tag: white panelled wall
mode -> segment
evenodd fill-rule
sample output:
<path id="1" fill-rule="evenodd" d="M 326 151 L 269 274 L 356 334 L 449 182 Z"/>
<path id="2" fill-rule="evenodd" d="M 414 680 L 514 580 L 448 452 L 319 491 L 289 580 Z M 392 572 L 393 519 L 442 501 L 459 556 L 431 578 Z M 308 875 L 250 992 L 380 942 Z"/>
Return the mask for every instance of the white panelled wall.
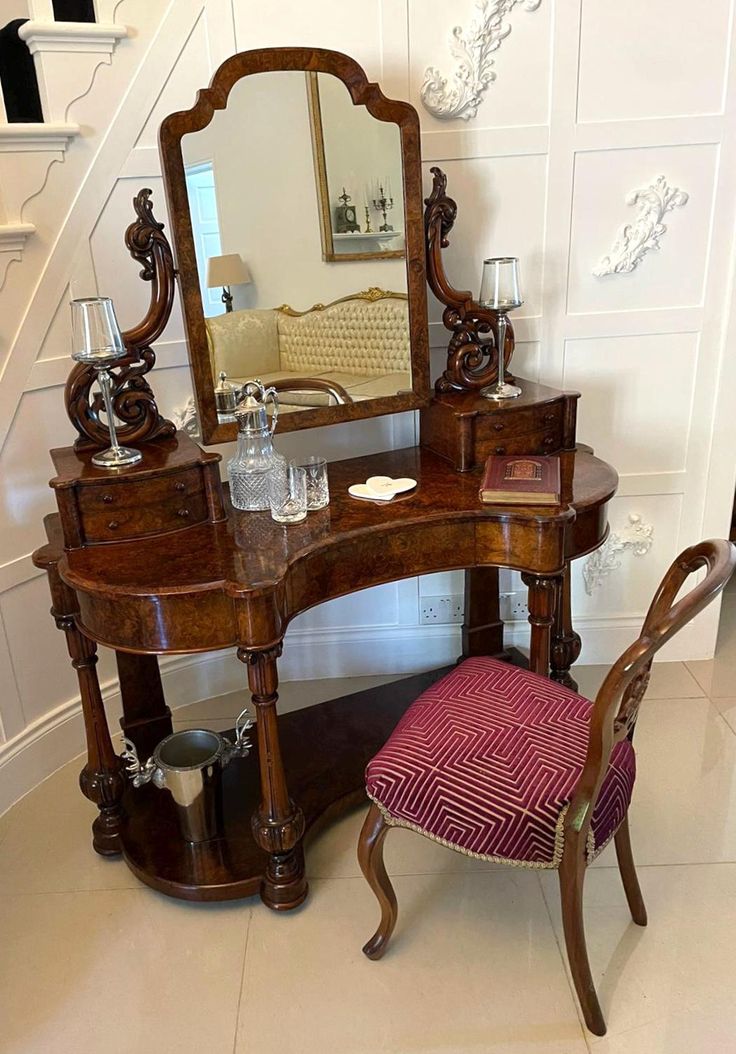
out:
<path id="1" fill-rule="evenodd" d="M 602 560 L 603 573 L 584 580 L 580 566 L 574 574 L 574 608 L 587 662 L 609 662 L 632 637 L 657 582 L 676 551 L 704 536 L 727 533 L 734 486 L 736 363 L 728 351 L 736 335 L 731 301 L 736 171 L 736 88 L 729 64 L 733 14 L 730 0 L 648 0 L 496 0 L 512 30 L 491 54 L 495 79 L 480 93 L 476 116 L 443 119 L 430 113 L 420 99 L 427 67 L 435 67 L 452 88 L 457 61 L 449 50 L 451 29 L 459 24 L 467 34 L 484 12 L 471 0 L 125 0 L 108 6 L 106 19 L 128 30 L 79 96 L 63 103 L 64 120 L 79 129 L 61 149 L 12 154 L 0 152 L 0 194 L 20 203 L 14 220 L 35 225 L 20 258 L 9 263 L 0 296 L 0 811 L 83 746 L 78 694 L 61 635 L 49 617 L 47 585 L 31 566 L 30 552 L 43 541 L 42 516 L 53 509 L 48 450 L 74 438 L 63 409 L 63 384 L 69 368 L 68 299 L 72 295 L 111 294 L 124 327 L 140 320 L 148 294 L 122 244 L 134 193 L 151 186 L 156 215 L 167 220 L 155 136 L 164 114 L 190 106 L 221 60 L 237 49 L 296 44 L 334 48 L 354 56 L 390 96 L 409 99 L 420 112 L 425 173 L 435 163 L 445 170 L 460 211 L 446 260 L 454 285 L 476 289 L 484 255 L 520 256 L 527 302 L 514 319 L 518 342 L 514 368 L 522 376 L 580 390 L 579 437 L 620 470 L 621 487 L 611 506 L 611 531 L 625 539 L 633 521 L 649 533 L 651 544 L 642 556 L 629 547 Z M 458 626 L 419 625 L 421 596 L 461 592 L 461 575 L 449 574 L 391 584 L 320 607 L 294 621 L 281 664 L 284 678 L 416 670 L 453 660 L 459 648 Z M 332 458 L 412 444 L 417 436 L 413 414 L 283 436 L 283 452 L 305 447 Z M 234 656 L 221 654 L 163 660 L 165 686 L 172 706 L 233 689 L 244 679 Z M 179 307 L 158 348 L 152 384 L 165 414 L 184 402 L 191 390 Z M 714 607 L 687 628 L 666 658 L 705 658 L 713 653 L 718 614 Z M 438 304 L 430 305 L 434 374 L 441 370 L 447 341 Z M 102 648 L 100 671 L 113 722 L 119 709 L 114 663 Z M 526 626 L 517 621 L 510 635 L 522 641 Z M 519 589 L 517 576 L 506 574 L 505 589 Z"/>

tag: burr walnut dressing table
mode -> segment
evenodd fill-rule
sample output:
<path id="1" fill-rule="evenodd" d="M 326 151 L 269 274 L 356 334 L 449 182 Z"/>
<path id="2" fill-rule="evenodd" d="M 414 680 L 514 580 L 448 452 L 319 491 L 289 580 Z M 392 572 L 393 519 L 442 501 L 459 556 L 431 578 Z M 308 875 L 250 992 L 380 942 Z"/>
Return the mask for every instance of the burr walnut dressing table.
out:
<path id="1" fill-rule="evenodd" d="M 74 447 L 53 451 L 58 512 L 45 518 L 48 542 L 33 558 L 48 573 L 55 616 L 79 677 L 89 756 L 79 781 L 100 812 L 93 826 L 93 845 L 100 854 L 121 854 L 137 876 L 163 893 L 190 900 L 230 899 L 259 893 L 269 907 L 284 910 L 300 905 L 307 893 L 303 849 L 304 833 L 364 796 L 363 767 L 388 736 L 406 706 L 442 671 L 433 671 L 278 717 L 277 666 L 288 624 L 295 615 L 334 597 L 407 576 L 463 568 L 467 576 L 463 655 L 504 653 L 498 607 L 497 568 L 519 569 L 529 589 L 530 668 L 566 681 L 581 644 L 570 623 L 569 562 L 600 546 L 607 534 L 607 505 L 618 484 L 614 470 L 575 442 L 575 396 L 521 381 L 525 394 L 517 405 L 487 403 L 476 392 L 496 377 L 495 317 L 446 281 L 440 258 L 456 209 L 438 173 L 422 224 L 418 119 L 409 105 L 387 100 L 350 58 L 312 49 L 271 49 L 234 56 L 223 65 L 191 111 L 172 115 L 162 126 L 161 147 L 199 416 L 206 442 L 232 439 L 232 424 L 217 419 L 190 200 L 197 182 L 188 182 L 184 136 L 207 127 L 215 113 L 227 113 L 229 97 L 251 76 L 288 74 L 279 107 L 301 99 L 304 75 L 336 78 L 355 109 L 394 129 L 403 192 L 400 213 L 403 256 L 392 237 L 390 253 L 358 264 L 391 269 L 383 288 L 403 283 L 408 305 L 412 390 L 336 407 L 306 404 L 283 420 L 288 430 L 409 409 L 421 410 L 420 446 L 330 463 L 331 504 L 298 525 L 282 527 L 264 513 L 233 511 L 219 481 L 219 454 L 203 450 L 159 415 L 146 375 L 155 361 L 151 346 L 166 326 L 174 296 L 174 255 L 145 190 L 135 200 L 137 218 L 125 238 L 151 286 L 151 304 L 143 322 L 123 335 L 130 354 L 113 376 L 120 440 L 143 450 L 141 463 L 113 473 L 92 465 L 92 453 L 108 439 L 90 368 L 74 366 L 67 387 L 67 409 L 80 437 Z M 233 648 L 244 665 L 257 717 L 257 751 L 224 769 L 223 836 L 197 845 L 183 841 L 176 827 L 173 802 L 150 787 L 131 790 L 112 744 L 95 670 L 97 644 L 115 649 L 123 703 L 122 727 L 144 757 L 171 729 L 156 656 Z M 500 449 L 560 453 L 562 502 L 551 508 L 483 506 L 478 499 L 479 474 L 487 453 Z M 452 333 L 447 368 L 430 401 L 425 282 L 446 302 L 444 321 Z M 352 500 L 347 486 L 375 474 L 415 477 L 417 490 L 386 503 Z M 319 170 L 328 174 L 302 242 L 324 246 L 325 200 L 336 204 L 328 149 Z M 313 262 L 321 282 L 351 283 L 350 266 L 337 258 L 334 250 Z M 269 282 L 267 260 L 252 254 L 247 262 L 256 281 Z M 323 86 L 320 134 L 330 135 L 329 91 Z M 514 336 L 509 326 L 504 356 L 510 363 Z"/>

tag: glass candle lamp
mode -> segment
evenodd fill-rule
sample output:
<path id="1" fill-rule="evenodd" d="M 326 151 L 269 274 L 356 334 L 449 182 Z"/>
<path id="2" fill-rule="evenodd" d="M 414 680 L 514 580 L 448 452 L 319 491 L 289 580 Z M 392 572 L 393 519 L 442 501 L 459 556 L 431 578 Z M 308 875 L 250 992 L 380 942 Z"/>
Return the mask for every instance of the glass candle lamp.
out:
<path id="1" fill-rule="evenodd" d="M 523 301 L 520 288 L 518 259 L 509 257 L 488 258 L 484 261 L 479 301 L 481 305 L 497 312 L 498 354 L 498 378 L 496 383 L 481 389 L 480 395 L 490 399 L 499 400 L 518 397 L 521 393 L 521 387 L 505 382 L 505 369 L 504 354 L 508 312 L 522 305 Z"/>
<path id="2" fill-rule="evenodd" d="M 92 456 L 92 463 L 98 467 L 114 469 L 135 464 L 143 458 L 140 451 L 122 446 L 117 441 L 112 395 L 112 380 L 108 368 L 126 357 L 127 353 L 111 299 L 106 297 L 94 297 L 71 301 L 73 356 L 75 361 L 91 365 L 97 372 L 97 378 L 104 402 L 110 436 L 111 447 Z"/>

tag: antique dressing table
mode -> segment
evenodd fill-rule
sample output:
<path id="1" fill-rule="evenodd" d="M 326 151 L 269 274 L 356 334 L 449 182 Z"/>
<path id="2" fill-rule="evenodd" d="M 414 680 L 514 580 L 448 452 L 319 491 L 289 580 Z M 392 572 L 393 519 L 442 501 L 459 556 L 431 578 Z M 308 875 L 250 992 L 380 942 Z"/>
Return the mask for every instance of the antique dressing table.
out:
<path id="1" fill-rule="evenodd" d="M 288 75 L 284 98 L 309 101 L 318 190 L 312 234 L 321 230 L 322 263 L 350 269 L 324 235 L 335 200 L 328 121 L 346 101 L 330 99 L 325 79 L 334 78 L 354 110 L 385 124 L 399 153 L 403 203 L 390 253 L 372 260 L 370 252 L 347 254 L 351 261 L 391 269 L 390 283 L 402 281 L 395 268 L 404 267 L 409 355 L 396 374 L 409 369 L 412 387 L 332 407 L 309 399 L 309 378 L 319 380 L 320 357 L 300 368 L 300 400 L 278 426 L 290 430 L 409 409 L 421 410 L 421 443 L 417 447 L 332 462 L 329 467 L 331 503 L 300 524 L 284 527 L 264 512 L 233 511 L 219 481 L 219 455 L 203 449 L 161 417 L 145 377 L 155 361 L 151 346 L 166 326 L 174 296 L 174 256 L 144 190 L 135 201 L 138 218 L 125 237 L 153 292 L 144 322 L 123 334 L 129 355 L 114 376 L 121 440 L 143 451 L 140 463 L 114 472 L 94 466 L 91 458 L 107 436 L 91 369 L 77 364 L 67 384 L 67 409 L 80 437 L 75 447 L 52 451 L 58 510 L 45 520 L 48 542 L 33 558 L 48 573 L 55 617 L 79 677 L 89 754 L 79 782 L 100 812 L 93 826 L 93 847 L 103 855 L 121 853 L 136 876 L 163 893 L 189 900 L 219 900 L 259 894 L 269 907 L 287 911 L 306 898 L 303 834 L 364 795 L 363 768 L 420 690 L 443 672 L 437 670 L 278 717 L 278 662 L 289 620 L 316 604 L 371 586 L 433 571 L 465 569 L 467 593 L 462 655 L 503 653 L 503 628 L 498 609 L 497 568 L 519 569 L 529 590 L 530 667 L 567 683 L 581 643 L 570 621 L 569 562 L 601 546 L 607 534 L 607 505 L 617 486 L 616 472 L 575 441 L 575 396 L 520 380 L 525 396 L 516 404 L 491 404 L 477 393 L 498 374 L 494 315 L 448 284 L 440 258 L 456 213 L 439 172 L 422 221 L 418 118 L 409 105 L 388 101 L 347 56 L 311 49 L 267 49 L 229 58 L 190 111 L 170 116 L 161 127 L 161 149 L 201 427 L 207 443 L 233 439 L 234 425 L 218 417 L 214 397 L 217 348 L 208 341 L 183 138 L 227 113 L 236 89 L 255 75 Z M 257 719 L 257 753 L 232 762 L 224 772 L 224 835 L 204 843 L 185 843 L 176 828 L 171 800 L 149 787 L 132 791 L 113 747 L 95 671 L 97 644 L 115 649 L 123 698 L 122 728 L 144 756 L 171 730 L 156 655 L 233 648 L 244 665 Z M 479 475 L 487 454 L 502 450 L 560 455 L 562 492 L 558 507 L 488 506 L 478 501 Z M 444 322 L 452 332 L 446 371 L 430 401 L 425 284 L 427 280 L 446 305 Z M 375 474 L 416 478 L 418 488 L 387 503 L 355 500 L 347 486 Z M 363 316 L 371 347 L 401 355 L 369 313 Z M 262 309 L 243 308 L 241 323 L 272 325 Z M 514 335 L 509 325 L 503 356 L 511 362 Z M 314 264 L 323 281 L 335 274 Z M 254 275 L 256 230 L 251 227 Z M 382 385 L 391 371 L 380 364 Z"/>

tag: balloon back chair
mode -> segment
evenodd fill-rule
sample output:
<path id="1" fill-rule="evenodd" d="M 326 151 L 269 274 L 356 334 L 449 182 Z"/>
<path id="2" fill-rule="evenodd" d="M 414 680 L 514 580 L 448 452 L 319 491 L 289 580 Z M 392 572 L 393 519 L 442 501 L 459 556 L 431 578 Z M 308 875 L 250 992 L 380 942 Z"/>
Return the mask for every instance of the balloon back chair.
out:
<path id="1" fill-rule="evenodd" d="M 383 842 L 391 826 L 408 827 L 465 855 L 519 867 L 558 869 L 564 934 L 571 972 L 588 1029 L 598 1036 L 607 1030 L 590 970 L 584 932 L 583 889 L 587 866 L 613 838 L 624 890 L 634 922 L 644 927 L 647 917 L 633 861 L 628 824 L 628 810 L 635 777 L 634 729 L 655 653 L 723 590 L 736 565 L 736 547 L 726 540 L 708 540 L 686 550 L 673 563 L 656 592 L 639 636 L 612 666 L 593 702 L 551 680 L 491 658 L 468 658 L 413 702 L 385 745 L 366 767 L 367 793 L 372 802 L 359 839 L 358 855 L 361 868 L 381 907 L 380 926 L 362 950 L 372 960 L 384 955 L 397 920 L 397 900 L 383 862 Z M 705 566 L 707 575 L 679 600 L 675 599 L 688 576 Z"/>

